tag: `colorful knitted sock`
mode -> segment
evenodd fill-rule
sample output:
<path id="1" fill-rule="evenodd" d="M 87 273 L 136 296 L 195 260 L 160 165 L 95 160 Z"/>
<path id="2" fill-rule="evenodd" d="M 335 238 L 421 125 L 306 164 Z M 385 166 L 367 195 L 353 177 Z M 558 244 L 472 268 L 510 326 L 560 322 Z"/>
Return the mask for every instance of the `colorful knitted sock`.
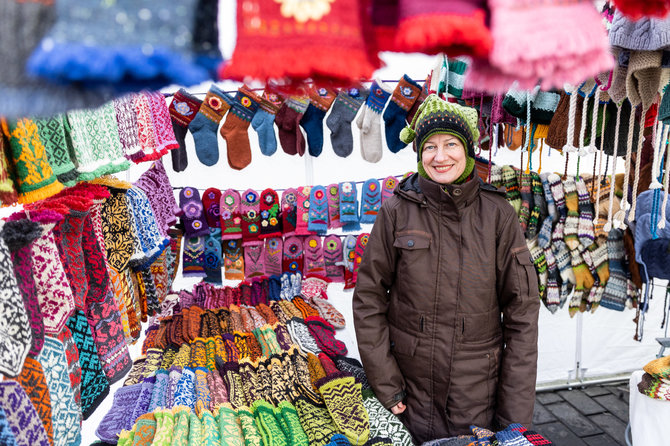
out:
<path id="1" fill-rule="evenodd" d="M 297 199 L 296 206 L 296 222 L 295 235 L 307 236 L 311 234 L 308 227 L 309 221 L 310 199 L 312 186 L 306 186 L 296 189 L 296 195 Z"/>
<path id="2" fill-rule="evenodd" d="M 565 243 L 570 250 L 577 250 L 580 244 L 578 236 L 579 216 L 579 212 L 568 211 L 567 216 L 565 219 L 564 228 L 564 239 Z"/>
<path id="3" fill-rule="evenodd" d="M 624 257 L 623 234 L 621 230 L 614 228 L 609 233 L 606 245 L 607 247 L 607 254 L 609 265 L 609 277 L 605 286 L 605 290 L 600 303 L 603 307 L 619 311 L 623 311 L 625 306 L 627 289 L 627 282 L 624 267 Z"/>
<path id="4" fill-rule="evenodd" d="M 570 266 L 571 264 L 571 258 L 570 253 L 562 237 L 563 223 L 559 220 L 554 231 L 552 239 L 552 248 L 558 269 L 559 269 L 560 275 L 563 282 L 569 282 L 573 284 L 575 283 L 574 274 Z"/>
<path id="5" fill-rule="evenodd" d="M 309 101 L 308 97 L 293 96 L 286 99 L 278 111 L 275 118 L 275 122 L 278 128 L 280 144 L 284 152 L 290 155 L 303 155 L 305 151 L 305 140 L 300 128 L 299 123 L 308 107 Z"/>
<path id="6" fill-rule="evenodd" d="M 191 187 L 186 187 L 180 192 L 179 205 L 183 213 L 182 218 L 185 229 L 185 235 L 187 238 L 205 236 L 209 233 L 209 227 L 205 218 L 203 205 L 198 190 Z"/>
<path id="7" fill-rule="evenodd" d="M 322 245 L 322 240 L 320 236 L 316 235 L 313 235 L 306 238 L 304 242 L 304 271 L 305 275 L 314 275 L 323 276 L 325 273 L 325 266 Z"/>
<path id="8" fill-rule="evenodd" d="M 175 390 L 174 393 L 174 405 L 177 406 L 182 405 L 188 408 L 193 409 L 195 406 L 196 401 L 195 384 L 195 374 L 193 369 L 189 367 L 183 369 Z"/>
<path id="9" fill-rule="evenodd" d="M 217 163 L 219 157 L 217 135 L 217 131 L 220 121 L 230 108 L 230 101 L 233 99 L 214 85 L 212 85 L 205 97 L 200 107 L 198 112 L 189 125 L 189 129 L 193 135 L 196 149 L 196 153 L 200 162 L 207 166 L 211 166 Z"/>
<path id="10" fill-rule="evenodd" d="M 166 392 L 169 382 L 169 376 L 167 370 L 161 369 L 156 371 L 155 380 L 152 391 L 150 403 L 147 410 L 149 412 L 153 412 L 155 409 L 165 407 L 165 400 Z"/>
<path id="11" fill-rule="evenodd" d="M 546 218 L 543 222 L 540 230 L 538 236 L 538 245 L 544 249 L 550 246 L 551 239 L 552 235 L 552 226 L 553 222 L 551 218 Z"/>
<path id="12" fill-rule="evenodd" d="M 362 445 L 369 440 L 370 433 L 369 416 L 363 404 L 361 390 L 361 384 L 356 382 L 354 377 L 350 376 L 336 375 L 332 375 L 317 382 L 317 385 L 330 414 L 339 431 L 343 433 L 353 445 Z"/>
<path id="13" fill-rule="evenodd" d="M 288 441 L 290 445 L 309 446 L 309 440 L 302 426 L 295 406 L 287 401 L 280 401 L 274 409 L 275 417 L 279 420 Z"/>
<path id="14" fill-rule="evenodd" d="M 71 186 L 75 184 L 78 174 L 67 147 L 64 125 L 64 115 L 57 115 L 47 119 L 35 119 L 34 121 L 37 126 L 39 137 L 44 146 L 49 163 L 53 169 L 53 173 L 57 176 L 59 182 L 66 186 Z"/>
<path id="15" fill-rule="evenodd" d="M 252 128 L 257 132 L 261 153 L 266 156 L 271 156 L 276 152 L 277 146 L 277 142 L 274 129 L 274 123 L 277 112 L 283 101 L 279 96 L 266 90 L 258 103 L 259 107 L 251 122 Z M 272 97 L 275 101 L 271 100 L 268 95 L 272 95 Z"/>
<path id="16" fill-rule="evenodd" d="M 243 245 L 250 242 L 255 243 L 260 241 L 259 237 L 260 231 L 260 222 L 261 218 L 260 213 L 260 199 L 258 193 L 252 189 L 247 189 L 242 195 L 242 199 L 239 208 L 241 219 Z"/>
<path id="17" fill-rule="evenodd" d="M 273 189 L 269 188 L 260 193 L 260 233 L 259 237 L 263 239 L 273 237 L 279 237 L 282 233 L 282 223 L 280 213 L 280 205 L 277 193 Z"/>
<path id="18" fill-rule="evenodd" d="M 265 267 L 265 274 L 269 276 L 276 275 L 280 275 L 282 271 L 282 261 L 283 239 L 279 237 L 265 239 L 263 251 L 263 259 Z"/>
<path id="19" fill-rule="evenodd" d="M 312 298 L 312 303 L 316 306 L 319 312 L 320 316 L 336 328 L 344 328 L 346 324 L 345 320 L 342 314 L 331 304 L 326 300 L 318 297 Z"/>
<path id="20" fill-rule="evenodd" d="M 143 379 L 141 383 L 141 387 L 139 395 L 137 399 L 132 407 L 132 414 L 131 418 L 133 422 L 141 415 L 147 413 L 150 403 L 155 379 L 152 375 Z"/>
<path id="21" fill-rule="evenodd" d="M 390 438 L 394 445 L 410 446 L 413 444 L 410 433 L 400 420 L 381 404 L 381 403 L 376 397 L 371 389 L 362 389 L 362 402 L 369 416 L 370 432 L 370 437 L 383 437 Z"/>
<path id="22" fill-rule="evenodd" d="M 228 403 L 219 407 L 218 411 L 215 415 L 215 418 L 218 422 L 221 444 L 228 444 L 236 446 L 243 446 L 245 442 L 244 436 L 237 412 Z"/>
<path id="23" fill-rule="evenodd" d="M 301 396 L 294 403 L 300 419 L 300 422 L 309 440 L 309 445 L 316 445 L 325 446 L 337 432 L 338 428 L 333 421 L 327 408 L 323 403 L 321 399 L 315 401 Z"/>
<path id="24" fill-rule="evenodd" d="M 171 446 L 172 442 L 174 427 L 174 417 L 171 410 L 167 409 L 159 409 L 154 412 L 154 416 L 156 420 L 156 430 L 154 436 L 152 445 L 161 446 Z"/>
<path id="25" fill-rule="evenodd" d="M 381 129 L 381 114 L 391 94 L 390 88 L 381 81 L 373 81 L 370 89 L 370 93 L 361 112 L 356 120 L 356 124 L 360 130 L 361 152 L 363 159 L 366 161 L 375 163 L 381 160 L 383 152 L 383 147 Z"/>
<path id="26" fill-rule="evenodd" d="M 339 369 L 335 365 L 332 359 L 324 353 L 319 353 L 317 356 L 322 365 L 327 376 L 331 376 L 331 375 L 340 373 Z"/>
<path id="27" fill-rule="evenodd" d="M 540 178 L 542 182 L 542 186 L 544 197 L 547 207 L 547 212 L 549 217 L 555 222 L 558 218 L 558 217 L 549 179 L 548 179 L 551 174 L 546 172 L 540 174 Z"/>
<path id="28" fill-rule="evenodd" d="M 283 249 L 282 270 L 285 272 L 291 272 L 302 271 L 304 270 L 303 249 L 303 244 L 299 237 L 292 236 L 292 237 L 285 238 Z"/>
<path id="29" fill-rule="evenodd" d="M 308 150 L 311 156 L 317 157 L 321 154 L 323 146 L 323 121 L 328 110 L 331 106 L 336 97 L 337 92 L 329 88 L 319 88 L 311 87 L 309 91 L 310 102 L 300 121 L 300 125 L 303 127 L 307 135 Z"/>
<path id="30" fill-rule="evenodd" d="M 43 425 L 50 442 L 54 441 L 54 424 L 60 439 L 69 436 L 69 440 L 74 441 L 79 434 L 80 410 L 74 399 L 74 392 L 71 386 L 67 371 L 64 367 L 60 367 L 56 370 L 49 370 L 48 380 L 45 375 L 43 367 L 39 361 L 31 357 L 27 357 L 20 375 L 16 379 L 24 389 L 26 394 L 31 401 Z M 57 361 L 65 361 L 65 354 L 62 343 L 49 337 L 47 349 L 50 350 L 39 358 L 43 361 L 47 359 Z M 54 390 L 53 397 L 63 398 L 53 402 L 53 411 L 52 408 L 51 393 L 50 389 Z M 68 433 L 67 428 L 73 428 L 74 432 Z"/>
<path id="31" fill-rule="evenodd" d="M 221 191 L 217 188 L 212 187 L 204 190 L 202 197 L 202 203 L 204 210 L 204 216 L 210 229 L 221 228 L 220 206 L 221 196 Z"/>
<path id="32" fill-rule="evenodd" d="M 289 188 L 283 192 L 281 200 L 281 206 L 282 228 L 284 236 L 289 236 L 294 235 L 297 222 L 297 189 Z"/>
<path id="33" fill-rule="evenodd" d="M 523 232 L 526 232 L 528 225 L 532 207 L 534 207 L 533 196 L 531 188 L 531 175 L 521 171 L 520 176 L 520 190 L 521 204 L 518 213 L 518 218 Z"/>
<path id="34" fill-rule="evenodd" d="M 340 200 L 340 221 L 345 224 L 352 223 L 358 223 L 359 221 L 357 192 L 355 183 L 349 182 L 345 182 L 339 184 Z"/>
<path id="35" fill-rule="evenodd" d="M 531 189 L 533 194 L 533 198 L 534 208 L 537 208 L 538 215 L 538 228 L 544 220 L 548 215 L 548 207 L 544 195 L 544 191 L 541 178 L 536 172 L 533 171 L 530 173 L 531 177 Z"/>
<path id="36" fill-rule="evenodd" d="M 204 410 L 208 410 L 211 400 L 209 388 L 207 382 L 207 375 L 209 371 L 205 368 L 201 367 L 197 367 L 194 371 L 195 383 L 195 405 L 196 413 L 202 414 Z"/>
<path id="37" fill-rule="evenodd" d="M 172 163 L 174 172 L 180 172 L 185 170 L 188 164 L 186 150 L 185 137 L 190 124 L 197 114 L 203 102 L 183 89 L 179 89 L 174 95 L 169 107 L 169 111 L 176 140 L 179 145 L 179 148 L 171 151 Z"/>
<path id="38" fill-rule="evenodd" d="M 190 416 L 189 409 L 183 406 L 176 406 L 172 408 L 172 412 L 174 421 L 174 427 L 172 435 L 172 446 L 188 446 L 189 426 L 189 418 Z"/>
<path id="39" fill-rule="evenodd" d="M 332 106 L 331 112 L 326 120 L 326 124 L 331 132 L 331 143 L 335 154 L 341 157 L 346 157 L 350 155 L 353 149 L 353 138 L 351 125 L 358 111 L 366 100 L 369 91 L 361 87 L 362 88 L 351 88 L 346 92 L 343 91 L 339 92 Z"/>
<path id="40" fill-rule="evenodd" d="M 294 391 L 295 374 L 289 362 L 285 360 L 286 355 L 272 357 L 269 362 L 270 375 L 269 379 L 270 383 L 270 400 L 277 404 L 283 401 L 289 401 L 298 396 Z"/>
<path id="41" fill-rule="evenodd" d="M 310 332 L 320 349 L 333 358 L 339 355 L 347 355 L 347 349 L 345 344 L 335 338 L 335 330 L 333 326 L 322 318 L 318 316 L 309 316 L 305 321 Z"/>
<path id="42" fill-rule="evenodd" d="M 373 224 L 381 206 L 381 192 L 379 182 L 375 179 L 369 179 L 363 184 L 360 223 Z"/>
<path id="43" fill-rule="evenodd" d="M 506 189 L 506 199 L 513 207 L 518 214 L 520 213 L 521 203 L 521 196 L 519 192 L 519 187 L 514 169 L 510 166 L 506 165 L 507 166 L 503 166 L 502 171 L 503 182 Z"/>
<path id="44" fill-rule="evenodd" d="M 263 444 L 271 444 L 279 446 L 287 446 L 290 444 L 277 418 L 275 418 L 274 407 L 266 401 L 260 400 L 255 400 L 251 407 L 251 410 L 254 414 L 259 433 L 263 440 Z"/>
<path id="45" fill-rule="evenodd" d="M 565 199 L 564 188 L 560 178 L 557 174 L 551 173 L 547 178 L 551 192 L 551 195 L 553 198 L 557 212 L 557 217 L 553 220 L 557 220 L 559 217 L 567 215 L 567 209 Z M 550 209 L 551 207 L 550 203 L 549 205 Z"/>
<path id="46" fill-rule="evenodd" d="M 339 188 L 338 184 L 331 184 L 326 187 L 326 191 L 328 207 L 328 228 L 336 229 L 342 227 L 342 224 L 340 220 L 339 199 Z"/>
<path id="47" fill-rule="evenodd" d="M 204 280 L 209 283 L 218 284 L 222 283 L 221 271 L 222 263 L 222 252 L 220 238 L 220 229 L 210 230 L 210 234 L 204 240 L 204 269 L 206 276 Z"/>
<path id="48" fill-rule="evenodd" d="M 292 318 L 287 324 L 287 328 L 294 343 L 300 347 L 301 351 L 317 354 L 321 351 L 315 340 L 312 336 L 307 326 L 303 320 L 299 318 Z"/>
<path id="49" fill-rule="evenodd" d="M 407 75 L 403 75 L 392 94 L 391 99 L 383 115 L 387 145 L 392 153 L 397 153 L 407 145 L 399 140 L 400 131 L 405 127 L 408 114 L 409 111 L 417 100 L 422 90 L 420 85 L 418 84 Z"/>
<path id="50" fill-rule="evenodd" d="M 590 195 L 582 178 L 578 178 L 576 181 L 576 186 L 578 197 L 579 218 L 578 229 L 578 235 L 580 243 L 584 249 L 588 248 L 594 242 L 595 238 L 593 223 L 594 214 L 594 209 L 590 199 Z"/>
<path id="51" fill-rule="evenodd" d="M 598 276 L 599 282 L 602 285 L 606 284 L 610 276 L 607 249 L 607 243 L 601 245 L 593 244 L 589 247 L 590 252 L 596 272 Z"/>
<path id="52" fill-rule="evenodd" d="M 393 176 L 387 176 L 383 181 L 381 187 L 381 201 L 382 203 L 387 199 L 393 196 L 394 191 L 398 184 L 397 178 Z M 365 191 L 365 186 L 364 189 Z"/>
<path id="53" fill-rule="evenodd" d="M 229 166 L 234 169 L 241 170 L 250 164 L 251 160 L 251 152 L 248 134 L 248 128 L 258 108 L 258 103 L 251 97 L 256 95 L 249 91 L 243 86 L 237 92 L 234 100 L 229 101 L 230 110 L 223 125 L 220 130 L 221 135 L 227 144 L 227 157 Z"/>
<path id="54" fill-rule="evenodd" d="M 318 234 L 325 234 L 328 228 L 328 202 L 326 194 L 326 189 L 322 186 L 316 186 L 311 189 L 309 202 L 310 204 L 308 214 L 308 230 L 311 232 L 315 232 Z"/>

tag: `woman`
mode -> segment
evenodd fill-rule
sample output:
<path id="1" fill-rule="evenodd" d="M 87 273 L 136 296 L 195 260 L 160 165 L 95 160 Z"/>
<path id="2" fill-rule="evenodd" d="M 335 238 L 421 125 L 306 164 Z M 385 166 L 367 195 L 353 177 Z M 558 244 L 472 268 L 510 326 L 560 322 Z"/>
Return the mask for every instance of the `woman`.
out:
<path id="1" fill-rule="evenodd" d="M 506 201 L 503 192 L 479 180 L 474 171 L 474 145 L 479 136 L 475 109 L 454 104 L 430 95 L 411 124 L 401 132 L 401 139 L 408 143 L 415 139 L 418 147 L 418 172 L 400 183 L 393 197 L 384 202 L 373 228 L 360 267 L 353 300 L 354 321 L 360 354 L 370 383 L 380 401 L 403 420 L 417 442 L 469 433 L 470 424 L 493 429 L 517 422 L 530 426 L 535 396 L 539 299 L 536 274 L 515 211 Z"/>

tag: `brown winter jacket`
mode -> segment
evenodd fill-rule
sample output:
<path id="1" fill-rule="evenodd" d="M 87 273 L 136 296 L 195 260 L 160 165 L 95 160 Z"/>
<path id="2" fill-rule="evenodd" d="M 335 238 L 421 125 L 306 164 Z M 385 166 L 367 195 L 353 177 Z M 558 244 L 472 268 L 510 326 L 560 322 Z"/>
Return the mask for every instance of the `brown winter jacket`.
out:
<path id="1" fill-rule="evenodd" d="M 368 379 L 378 398 L 388 409 L 403 400 L 408 408 L 401 417 L 418 442 L 468 433 L 471 424 L 489 428 L 514 422 L 530 426 L 534 406 L 537 356 L 537 325 L 539 306 L 537 278 L 515 211 L 506 201 L 503 193 L 476 178 L 461 185 L 443 186 L 414 174 L 401 182 L 393 197 L 384 202 L 372 230 L 360 267 L 353 299 L 353 311 L 359 350 Z"/>

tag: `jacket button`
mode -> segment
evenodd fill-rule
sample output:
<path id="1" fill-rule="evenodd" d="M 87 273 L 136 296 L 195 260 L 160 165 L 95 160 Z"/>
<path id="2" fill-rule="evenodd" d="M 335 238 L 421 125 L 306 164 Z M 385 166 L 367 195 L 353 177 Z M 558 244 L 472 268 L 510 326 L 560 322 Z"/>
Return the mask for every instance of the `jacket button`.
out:
<path id="1" fill-rule="evenodd" d="M 407 243 L 408 248 L 409 247 L 413 247 L 414 245 L 415 244 L 413 240 L 409 240 Z"/>
<path id="2" fill-rule="evenodd" d="M 453 194 L 456 196 L 460 196 L 462 194 L 462 190 L 458 188 L 457 188 L 453 190 Z"/>

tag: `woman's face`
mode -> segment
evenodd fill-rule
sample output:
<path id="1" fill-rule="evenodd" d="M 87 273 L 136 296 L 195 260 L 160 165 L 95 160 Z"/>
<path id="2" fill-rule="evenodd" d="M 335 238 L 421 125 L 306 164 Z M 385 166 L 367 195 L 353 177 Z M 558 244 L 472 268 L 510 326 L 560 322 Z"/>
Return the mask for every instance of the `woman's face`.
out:
<path id="1" fill-rule="evenodd" d="M 450 184 L 460 177 L 466 166 L 466 159 L 465 148 L 460 139 L 455 136 L 448 134 L 437 134 L 430 137 L 424 144 L 422 151 L 422 163 L 425 170 L 429 177 L 434 181 L 441 184 Z"/>

